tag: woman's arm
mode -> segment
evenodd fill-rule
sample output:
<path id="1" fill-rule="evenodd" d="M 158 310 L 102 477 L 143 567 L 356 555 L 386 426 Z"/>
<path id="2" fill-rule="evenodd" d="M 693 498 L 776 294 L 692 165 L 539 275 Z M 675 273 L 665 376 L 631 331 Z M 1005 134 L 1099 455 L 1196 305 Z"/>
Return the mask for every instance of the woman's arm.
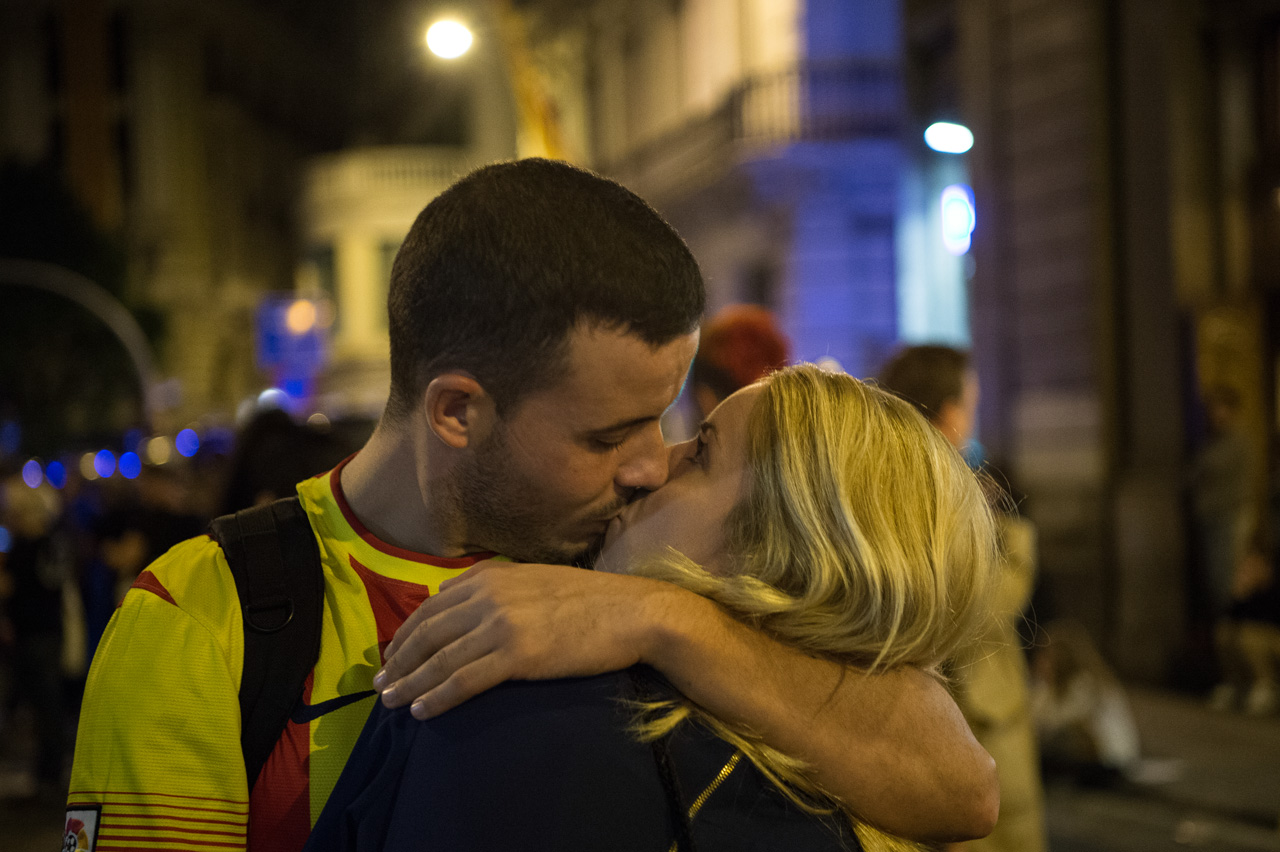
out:
<path id="1" fill-rule="evenodd" d="M 561 567 L 487 563 L 448 583 L 407 620 L 387 650 L 388 663 L 376 684 L 385 685 L 383 703 L 396 707 L 413 701 L 415 716 L 435 716 L 502 681 L 590 675 L 646 662 L 660 671 L 688 697 L 717 716 L 754 730 L 772 747 L 810 763 L 817 779 L 864 819 L 890 832 L 920 840 L 953 840 L 984 836 L 995 825 L 999 793 L 993 761 L 975 740 L 954 703 L 936 680 L 913 668 L 870 675 L 800 653 L 739 622 L 714 603 L 675 586 L 654 580 Z"/>

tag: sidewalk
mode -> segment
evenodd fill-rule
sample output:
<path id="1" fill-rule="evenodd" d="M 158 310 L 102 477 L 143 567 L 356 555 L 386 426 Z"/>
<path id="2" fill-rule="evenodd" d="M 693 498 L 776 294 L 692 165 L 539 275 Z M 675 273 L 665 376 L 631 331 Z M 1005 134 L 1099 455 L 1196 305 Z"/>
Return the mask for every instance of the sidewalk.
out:
<path id="1" fill-rule="evenodd" d="M 1083 790 L 1055 785 L 1048 790 L 1048 817 L 1052 852 L 1157 852 L 1201 849 L 1216 852 L 1280 852 L 1280 721 L 1280 717 L 1258 718 L 1211 712 L 1195 697 L 1131 687 L 1130 697 L 1147 757 L 1178 760 L 1182 768 L 1177 778 L 1166 783 L 1127 787 L 1117 790 Z"/>

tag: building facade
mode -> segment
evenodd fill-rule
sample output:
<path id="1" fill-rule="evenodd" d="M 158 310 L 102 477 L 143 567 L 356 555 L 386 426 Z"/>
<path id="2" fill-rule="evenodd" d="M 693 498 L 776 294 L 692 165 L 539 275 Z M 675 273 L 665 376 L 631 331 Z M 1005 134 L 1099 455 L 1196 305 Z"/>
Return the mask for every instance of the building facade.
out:
<path id="1" fill-rule="evenodd" d="M 973 128 L 977 142 L 967 158 L 980 213 L 971 286 L 972 335 L 984 393 L 980 416 L 983 441 L 1027 496 L 1026 508 L 1041 532 L 1043 613 L 1081 619 L 1125 672 L 1152 680 L 1203 679 L 1209 650 L 1205 582 L 1188 509 L 1188 464 L 1207 436 L 1203 394 L 1212 386 L 1229 385 L 1240 395 L 1255 459 L 1254 516 L 1265 516 L 1267 442 L 1275 429 L 1277 229 L 1277 53 L 1280 4 L 1268 2 L 965 0 L 909 0 L 906 4 L 908 56 L 914 56 L 911 107 L 918 112 L 954 110 Z"/>
<path id="2" fill-rule="evenodd" d="M 282 3 L 162 2 L 147 0 L 34 0 L 0 6 L 0 159 L 55 167 L 102 231 L 120 238 L 128 258 L 128 304 L 155 308 L 166 320 L 157 361 L 165 382 L 155 428 L 169 430 L 198 416 L 233 411 L 237 400 L 261 388 L 262 376 L 255 365 L 253 336 L 244 333 L 264 292 L 292 290 L 298 243 L 295 204 L 305 159 L 310 153 L 339 145 L 349 120 L 344 80 L 329 60 L 338 48 L 299 26 Z"/>
<path id="3" fill-rule="evenodd" d="M 655 205 L 688 241 L 708 280 L 710 310 L 735 302 L 760 303 L 775 310 L 803 360 L 834 359 L 858 375 L 875 371 L 898 337 L 898 295 L 896 285 L 896 212 L 904 157 L 900 137 L 904 115 L 897 3 L 889 0 L 852 4 L 822 0 L 685 0 L 600 0 L 596 2 L 526 4 L 530 40 L 553 99 L 566 115 L 586 117 L 567 129 L 585 163 L 621 181 Z M 576 78 L 564 74 L 564 55 L 572 55 Z"/>

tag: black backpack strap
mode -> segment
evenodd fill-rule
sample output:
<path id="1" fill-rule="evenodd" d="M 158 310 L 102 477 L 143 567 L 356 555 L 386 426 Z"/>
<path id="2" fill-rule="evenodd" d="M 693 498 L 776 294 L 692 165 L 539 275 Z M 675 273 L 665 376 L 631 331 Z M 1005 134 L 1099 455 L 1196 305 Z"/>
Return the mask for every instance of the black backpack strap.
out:
<path id="1" fill-rule="evenodd" d="M 305 510 L 295 496 L 217 518 L 210 523 L 211 536 L 222 546 L 232 573 L 241 605 L 244 629 L 244 661 L 239 697 L 241 713 L 241 743 L 250 791 L 279 738 L 319 656 L 323 603 L 324 580 L 318 546 Z"/>

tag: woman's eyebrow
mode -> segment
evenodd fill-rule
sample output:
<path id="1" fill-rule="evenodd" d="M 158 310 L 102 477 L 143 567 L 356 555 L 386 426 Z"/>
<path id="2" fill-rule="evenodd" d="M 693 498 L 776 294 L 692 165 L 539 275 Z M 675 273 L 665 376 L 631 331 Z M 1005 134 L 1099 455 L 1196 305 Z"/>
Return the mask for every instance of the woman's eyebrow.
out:
<path id="1" fill-rule="evenodd" d="M 708 421 L 703 421 L 698 430 L 708 444 L 712 439 L 719 443 L 718 433 L 718 429 L 715 424 Z"/>

